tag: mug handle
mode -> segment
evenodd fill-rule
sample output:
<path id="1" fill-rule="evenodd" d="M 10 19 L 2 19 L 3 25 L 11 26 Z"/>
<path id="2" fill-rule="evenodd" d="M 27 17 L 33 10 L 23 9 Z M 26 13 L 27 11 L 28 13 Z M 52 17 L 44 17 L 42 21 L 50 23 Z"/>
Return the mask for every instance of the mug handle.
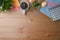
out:
<path id="1" fill-rule="evenodd" d="M 25 15 L 26 14 L 26 10 L 23 10 L 23 14 Z"/>

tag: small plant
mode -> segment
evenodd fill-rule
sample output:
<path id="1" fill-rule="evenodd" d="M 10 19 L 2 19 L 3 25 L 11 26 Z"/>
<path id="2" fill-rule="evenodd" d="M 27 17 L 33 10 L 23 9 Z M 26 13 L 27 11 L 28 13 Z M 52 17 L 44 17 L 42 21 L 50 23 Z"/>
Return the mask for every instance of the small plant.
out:
<path id="1" fill-rule="evenodd" d="M 41 3 L 40 3 L 36 1 L 32 3 L 32 7 L 34 8 L 39 6 L 40 7 L 41 7 Z"/>
<path id="2" fill-rule="evenodd" d="M 0 0 L 0 11 L 8 10 L 13 6 L 12 2 L 14 1 L 11 0 Z"/>

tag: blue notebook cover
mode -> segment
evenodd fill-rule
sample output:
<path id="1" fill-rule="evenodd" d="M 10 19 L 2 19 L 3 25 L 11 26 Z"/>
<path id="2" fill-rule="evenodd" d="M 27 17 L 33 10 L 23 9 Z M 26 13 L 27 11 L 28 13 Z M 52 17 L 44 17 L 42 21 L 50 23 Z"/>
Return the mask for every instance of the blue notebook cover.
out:
<path id="1" fill-rule="evenodd" d="M 43 13 L 47 16 L 51 18 L 51 16 L 49 10 L 50 8 L 60 4 L 60 0 L 46 0 L 48 3 L 49 4 L 45 7 L 40 9 L 41 12 Z"/>

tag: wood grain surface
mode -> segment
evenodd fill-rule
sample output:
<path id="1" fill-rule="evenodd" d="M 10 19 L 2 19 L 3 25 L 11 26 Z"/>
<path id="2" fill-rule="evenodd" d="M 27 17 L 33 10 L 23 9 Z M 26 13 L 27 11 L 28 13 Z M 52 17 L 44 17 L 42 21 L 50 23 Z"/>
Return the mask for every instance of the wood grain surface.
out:
<path id="1" fill-rule="evenodd" d="M 36 14 L 35 12 L 31 11 L 27 12 L 27 14 L 25 15 L 22 14 L 21 10 L 17 11 L 11 11 L 3 13 L 0 14 L 0 40 L 60 40 L 60 21 L 53 22 L 52 20 L 40 12 L 41 13 Z"/>

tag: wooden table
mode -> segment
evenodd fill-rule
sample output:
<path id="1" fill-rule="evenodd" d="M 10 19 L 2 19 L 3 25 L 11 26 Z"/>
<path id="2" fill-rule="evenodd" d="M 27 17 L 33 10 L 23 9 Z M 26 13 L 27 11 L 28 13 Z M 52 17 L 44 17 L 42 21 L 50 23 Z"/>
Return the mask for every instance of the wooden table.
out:
<path id="1" fill-rule="evenodd" d="M 49 18 L 40 12 L 41 13 L 35 14 L 35 13 L 31 11 L 26 14 L 28 15 L 23 15 L 21 11 L 20 10 L 18 11 L 11 11 L 3 13 L 0 14 L 0 40 L 60 40 L 60 21 L 54 22 Z"/>

